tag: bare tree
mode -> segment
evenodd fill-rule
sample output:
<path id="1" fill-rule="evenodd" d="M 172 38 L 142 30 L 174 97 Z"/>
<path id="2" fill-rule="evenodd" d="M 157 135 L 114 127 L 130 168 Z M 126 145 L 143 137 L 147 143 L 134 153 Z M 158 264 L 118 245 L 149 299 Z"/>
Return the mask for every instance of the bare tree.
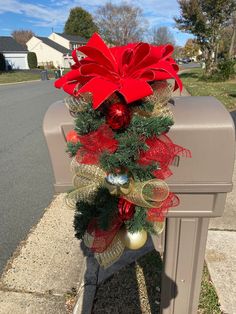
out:
<path id="1" fill-rule="evenodd" d="M 26 42 L 34 36 L 34 34 L 31 30 L 27 30 L 21 29 L 20 30 L 16 30 L 11 33 L 13 34 L 11 34 L 14 39 L 20 44 L 25 47 L 26 47 Z"/>
<path id="2" fill-rule="evenodd" d="M 162 26 L 164 27 L 154 28 L 152 31 L 152 43 L 156 45 L 161 45 L 169 43 L 173 45 L 175 45 L 175 40 L 174 36 L 170 30 L 169 31 L 168 27 Z"/>
<path id="3" fill-rule="evenodd" d="M 102 6 L 96 11 L 95 18 L 96 23 L 100 31 L 100 33 L 107 42 L 112 44 L 119 45 L 124 45 L 130 42 L 136 42 L 142 40 L 143 35 L 148 27 L 147 22 L 142 15 L 142 10 L 138 7 L 134 6 L 124 3 L 119 5 L 115 5 L 109 2 Z"/>

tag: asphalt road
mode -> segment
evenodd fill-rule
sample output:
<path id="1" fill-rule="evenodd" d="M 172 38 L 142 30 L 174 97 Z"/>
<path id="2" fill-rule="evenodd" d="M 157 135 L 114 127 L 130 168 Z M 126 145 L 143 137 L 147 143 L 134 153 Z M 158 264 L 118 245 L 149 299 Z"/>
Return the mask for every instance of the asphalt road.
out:
<path id="1" fill-rule="evenodd" d="M 52 199 L 53 193 L 53 176 L 49 157 L 42 129 L 43 118 L 48 107 L 54 102 L 64 98 L 65 94 L 53 87 L 53 81 L 42 81 L 37 82 L 0 86 L 0 274 L 8 259 L 14 251 L 20 241 L 26 237 L 31 227 L 36 224 L 41 217 L 44 209 L 49 204 Z"/>

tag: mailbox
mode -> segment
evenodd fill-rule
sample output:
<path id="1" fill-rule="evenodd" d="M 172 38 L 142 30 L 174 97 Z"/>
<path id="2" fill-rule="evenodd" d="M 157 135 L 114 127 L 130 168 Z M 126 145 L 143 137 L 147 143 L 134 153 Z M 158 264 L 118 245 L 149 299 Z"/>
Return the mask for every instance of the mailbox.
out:
<path id="1" fill-rule="evenodd" d="M 168 134 L 174 142 L 191 150 L 193 158 L 180 158 L 179 165 L 171 170 L 175 173 L 167 181 L 171 191 L 177 194 L 180 200 L 180 205 L 169 210 L 166 221 L 166 228 L 163 237 L 164 256 L 161 295 L 161 310 L 163 314 L 192 314 L 197 313 L 198 303 L 208 228 L 209 218 L 223 215 L 227 191 L 232 191 L 232 177 L 234 162 L 235 131 L 233 122 L 229 114 L 219 101 L 212 97 L 174 97 L 174 105 L 170 104 L 174 117 L 175 123 Z M 55 192 L 64 192 L 70 189 L 72 185 L 72 174 L 70 170 L 70 160 L 65 150 L 65 136 L 73 127 L 73 120 L 63 102 L 55 102 L 48 110 L 45 116 L 43 128 L 52 162 L 55 179 Z"/>

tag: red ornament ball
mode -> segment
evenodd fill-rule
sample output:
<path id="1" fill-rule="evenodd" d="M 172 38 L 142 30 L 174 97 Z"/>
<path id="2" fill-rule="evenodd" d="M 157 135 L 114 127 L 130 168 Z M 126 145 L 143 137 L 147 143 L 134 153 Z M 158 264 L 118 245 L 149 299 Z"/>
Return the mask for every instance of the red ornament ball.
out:
<path id="1" fill-rule="evenodd" d="M 66 141 L 71 143 L 76 144 L 79 142 L 79 136 L 76 131 L 72 130 L 68 132 L 66 136 Z"/>
<path id="2" fill-rule="evenodd" d="M 132 203 L 122 198 L 120 198 L 118 202 L 118 205 L 119 217 L 124 221 L 132 219 L 133 216 L 135 212 L 135 205 Z"/>
<path id="3" fill-rule="evenodd" d="M 121 103 L 114 103 L 108 107 L 106 115 L 106 122 L 112 129 L 117 130 L 128 127 L 129 123 L 130 125 L 131 117 L 131 113 L 128 107 L 125 105 Z"/>

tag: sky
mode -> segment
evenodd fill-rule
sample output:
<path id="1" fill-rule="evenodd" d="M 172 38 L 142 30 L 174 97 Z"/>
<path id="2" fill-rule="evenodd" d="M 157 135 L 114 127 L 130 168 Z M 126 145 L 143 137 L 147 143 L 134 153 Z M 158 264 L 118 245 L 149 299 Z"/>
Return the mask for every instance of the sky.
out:
<path id="1" fill-rule="evenodd" d="M 107 2 L 106 0 L 41 0 L 37 1 L 29 0 L 0 0 L 0 36 L 7 36 L 11 35 L 12 31 L 19 29 L 31 29 L 36 35 L 48 37 L 52 31 L 62 33 L 64 25 L 69 15 L 70 9 L 74 7 L 79 6 L 83 8 L 92 14 L 94 14 L 96 10 Z M 177 0 L 129 0 L 125 2 L 142 8 L 144 17 L 148 22 L 150 28 L 154 27 L 167 26 L 172 32 L 175 38 L 177 44 L 183 46 L 188 38 L 191 38 L 191 35 L 179 31 L 175 26 L 173 17 L 179 15 L 179 9 Z M 111 4 L 119 4 L 123 2 L 122 0 L 111 0 Z"/>

